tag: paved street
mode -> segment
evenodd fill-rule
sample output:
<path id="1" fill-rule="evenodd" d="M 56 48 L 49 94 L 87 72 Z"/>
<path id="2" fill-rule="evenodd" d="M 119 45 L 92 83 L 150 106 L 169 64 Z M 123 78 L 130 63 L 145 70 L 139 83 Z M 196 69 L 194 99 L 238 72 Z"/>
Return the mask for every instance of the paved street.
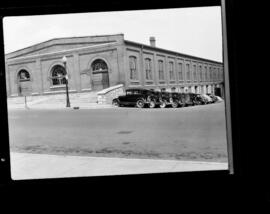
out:
<path id="1" fill-rule="evenodd" d="M 173 108 L 159 109 L 115 108 L 93 109 L 50 109 L 45 110 L 39 109 L 17 109 L 9 110 L 9 123 L 10 143 L 11 151 L 16 152 L 83 156 L 102 157 L 114 157 L 137 158 L 183 160 L 207 161 L 216 162 L 226 162 L 227 160 L 224 102 L 209 105 L 172 109 Z"/>

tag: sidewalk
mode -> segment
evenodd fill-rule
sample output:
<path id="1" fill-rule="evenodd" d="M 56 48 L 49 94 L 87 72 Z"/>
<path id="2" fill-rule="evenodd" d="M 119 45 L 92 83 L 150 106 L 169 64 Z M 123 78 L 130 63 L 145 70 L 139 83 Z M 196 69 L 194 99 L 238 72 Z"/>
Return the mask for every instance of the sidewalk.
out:
<path id="1" fill-rule="evenodd" d="M 29 108 L 25 108 L 25 104 L 8 104 L 8 109 L 12 110 L 13 109 L 67 109 L 66 104 L 64 103 L 62 104 L 28 104 L 27 107 Z M 109 104 L 105 104 L 89 103 L 78 103 L 76 104 L 71 104 L 70 110 L 71 109 L 73 109 L 75 107 L 79 107 L 79 109 L 92 109 L 109 108 L 113 108 L 113 106 Z"/>
<path id="2" fill-rule="evenodd" d="M 228 163 L 205 162 L 193 161 L 158 160 L 148 159 L 137 159 L 117 158 L 97 157 L 75 156 L 52 155 L 40 154 L 19 153 L 11 152 L 11 176 L 13 180 L 33 179 L 54 178 L 73 177 L 96 176 L 112 175 L 131 174 L 156 173 L 163 172 L 176 172 L 193 171 L 216 170 L 228 170 Z"/>

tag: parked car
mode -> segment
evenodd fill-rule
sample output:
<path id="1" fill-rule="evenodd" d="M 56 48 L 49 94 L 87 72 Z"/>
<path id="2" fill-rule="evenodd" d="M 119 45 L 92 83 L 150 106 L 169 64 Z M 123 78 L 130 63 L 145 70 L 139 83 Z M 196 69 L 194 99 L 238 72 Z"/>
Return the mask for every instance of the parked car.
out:
<path id="1" fill-rule="evenodd" d="M 201 94 L 201 96 L 205 98 L 206 102 L 206 104 L 209 104 L 214 102 L 212 98 L 209 96 L 205 94 Z"/>
<path id="2" fill-rule="evenodd" d="M 190 93 L 181 93 L 182 97 L 183 95 L 184 101 L 183 100 L 184 104 L 183 106 L 193 106 L 194 104 L 193 100 L 192 99 L 192 94 Z"/>
<path id="3" fill-rule="evenodd" d="M 127 89 L 125 93 L 125 95 L 120 96 L 117 98 L 113 99 L 112 104 L 115 106 L 135 106 L 139 108 L 142 108 L 148 105 L 148 106 L 152 108 L 156 106 L 156 102 L 159 98 L 157 94 L 153 91 L 145 89 L 139 88 L 135 88 L 131 89 Z"/>
<path id="4" fill-rule="evenodd" d="M 202 98 L 202 97 L 197 94 L 193 93 L 188 93 L 192 102 L 192 105 L 198 105 L 202 104 L 203 99 Z"/>
<path id="5" fill-rule="evenodd" d="M 182 107 L 186 106 L 186 97 L 184 93 L 172 92 L 172 95 L 174 102 L 179 103 L 175 106 L 178 107 L 180 107 L 178 106 Z"/>
<path id="6" fill-rule="evenodd" d="M 200 94 L 196 94 L 196 98 L 195 99 L 196 105 L 204 105 L 208 103 L 208 99 L 207 99 L 203 96 Z"/>
<path id="7" fill-rule="evenodd" d="M 167 92 L 161 91 L 163 92 L 158 92 L 160 93 L 159 104 L 160 107 L 163 108 L 167 107 L 167 106 L 171 105 L 172 101 L 172 98 L 170 93 L 168 92 Z"/>
<path id="8" fill-rule="evenodd" d="M 206 94 L 213 100 L 213 104 L 214 103 L 218 101 L 218 99 L 215 95 L 207 93 L 209 94 Z"/>
<path id="9" fill-rule="evenodd" d="M 216 95 L 212 94 L 206 94 L 211 97 L 214 102 L 221 102 L 222 100 L 222 98 Z"/>
<path id="10" fill-rule="evenodd" d="M 162 108 L 164 108 L 168 106 L 170 106 L 174 108 L 176 108 L 180 106 L 184 106 L 184 102 L 185 98 L 180 93 L 176 92 L 160 92 L 160 102 L 159 106 Z"/>

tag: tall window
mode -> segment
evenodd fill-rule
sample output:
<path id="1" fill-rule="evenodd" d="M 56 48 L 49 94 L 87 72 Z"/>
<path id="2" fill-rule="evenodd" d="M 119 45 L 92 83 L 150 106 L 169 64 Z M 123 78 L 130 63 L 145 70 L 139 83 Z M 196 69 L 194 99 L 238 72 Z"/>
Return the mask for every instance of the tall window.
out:
<path id="1" fill-rule="evenodd" d="M 165 80 L 164 73 L 164 64 L 162 60 L 159 60 L 158 63 L 158 70 L 159 80 Z"/>
<path id="2" fill-rule="evenodd" d="M 170 80 L 175 80 L 174 69 L 174 63 L 173 62 L 169 62 L 169 72 Z"/>
<path id="3" fill-rule="evenodd" d="M 193 65 L 193 80 L 196 81 L 197 80 L 196 69 L 196 65 Z"/>
<path id="4" fill-rule="evenodd" d="M 190 80 L 191 79 L 190 70 L 190 64 L 186 64 L 186 72 L 187 80 Z"/>
<path id="5" fill-rule="evenodd" d="M 53 86 L 54 85 L 59 85 L 66 84 L 65 73 L 65 69 L 64 67 L 60 65 L 57 65 L 53 67 L 52 70 L 51 77 Z"/>
<path id="6" fill-rule="evenodd" d="M 145 58 L 145 68 L 146 80 L 151 80 L 154 78 L 152 76 L 151 59 L 147 58 L 146 60 Z"/>
<path id="7" fill-rule="evenodd" d="M 204 66 L 204 79 L 207 83 L 208 77 L 208 71 L 207 66 Z"/>
<path id="8" fill-rule="evenodd" d="M 18 78 L 19 82 L 30 81 L 30 76 L 29 72 L 24 69 L 22 70 L 20 70 L 18 74 Z"/>
<path id="9" fill-rule="evenodd" d="M 182 81 L 184 80 L 183 76 L 183 72 L 182 63 L 178 63 L 178 68 L 179 80 Z"/>
<path id="10" fill-rule="evenodd" d="M 220 80 L 223 81 L 223 69 L 221 67 L 220 72 Z"/>
<path id="11" fill-rule="evenodd" d="M 136 57 L 132 56 L 129 57 L 130 73 L 130 79 L 133 80 L 138 80 L 137 64 L 137 60 Z"/>
<path id="12" fill-rule="evenodd" d="M 214 80 L 212 78 L 212 67 L 209 67 L 209 81 L 210 81 Z"/>
<path id="13" fill-rule="evenodd" d="M 201 64 L 199 67 L 199 76 L 200 82 L 201 82 L 203 78 L 202 68 Z"/>
<path id="14" fill-rule="evenodd" d="M 216 68 L 214 66 L 213 71 L 213 79 L 215 82 L 216 78 Z"/>

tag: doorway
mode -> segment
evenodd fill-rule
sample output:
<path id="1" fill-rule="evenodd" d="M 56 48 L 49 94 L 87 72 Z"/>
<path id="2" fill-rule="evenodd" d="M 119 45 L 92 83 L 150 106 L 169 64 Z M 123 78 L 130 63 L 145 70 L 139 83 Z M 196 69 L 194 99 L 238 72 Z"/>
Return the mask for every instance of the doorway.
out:
<path id="1" fill-rule="evenodd" d="M 91 66 L 92 70 L 92 86 L 93 90 L 98 91 L 98 90 L 102 90 L 106 88 L 110 87 L 109 82 L 109 78 L 108 67 L 105 61 L 101 59 L 98 59 L 94 61 Z"/>

